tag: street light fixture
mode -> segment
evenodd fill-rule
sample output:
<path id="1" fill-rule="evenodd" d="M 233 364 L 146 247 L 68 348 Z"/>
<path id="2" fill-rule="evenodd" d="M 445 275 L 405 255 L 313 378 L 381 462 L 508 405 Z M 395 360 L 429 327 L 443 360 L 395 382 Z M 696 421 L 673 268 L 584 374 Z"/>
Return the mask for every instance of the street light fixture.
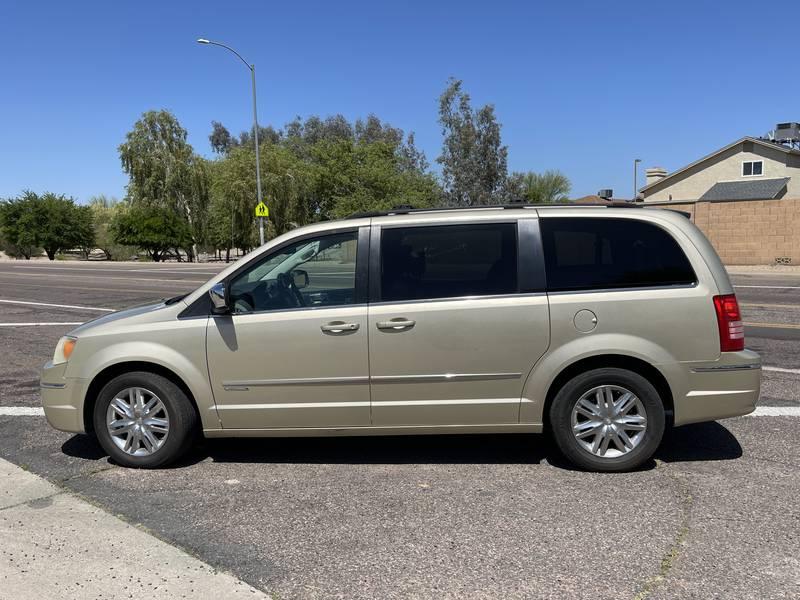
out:
<path id="1" fill-rule="evenodd" d="M 258 203 L 262 203 L 262 193 L 260 171 L 258 131 L 256 92 L 256 86 L 255 65 L 249 63 L 234 49 L 224 44 L 203 38 L 198 38 L 196 43 L 207 45 L 213 45 L 221 47 L 235 54 L 247 67 L 251 73 L 253 104 L 254 132 L 254 138 L 256 165 L 257 199 Z M 264 218 L 259 216 L 259 232 L 260 244 L 264 245 Z"/>

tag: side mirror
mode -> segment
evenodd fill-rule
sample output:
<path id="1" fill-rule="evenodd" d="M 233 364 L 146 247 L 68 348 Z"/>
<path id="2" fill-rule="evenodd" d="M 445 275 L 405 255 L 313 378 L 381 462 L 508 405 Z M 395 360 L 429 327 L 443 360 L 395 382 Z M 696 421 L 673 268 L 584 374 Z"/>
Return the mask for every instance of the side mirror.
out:
<path id="1" fill-rule="evenodd" d="M 307 271 L 303 270 L 298 269 L 291 271 L 291 275 L 294 286 L 298 289 L 302 289 L 306 288 L 309 284 L 309 277 Z"/>
<path id="2" fill-rule="evenodd" d="M 224 314 L 229 312 L 227 297 L 226 283 L 221 282 L 213 285 L 208 291 L 209 296 L 212 304 L 212 312 L 215 314 Z"/>

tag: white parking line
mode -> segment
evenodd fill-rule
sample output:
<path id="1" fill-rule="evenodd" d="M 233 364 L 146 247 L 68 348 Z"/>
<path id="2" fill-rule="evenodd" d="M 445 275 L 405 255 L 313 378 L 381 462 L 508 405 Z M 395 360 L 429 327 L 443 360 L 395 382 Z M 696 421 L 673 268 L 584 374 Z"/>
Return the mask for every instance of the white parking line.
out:
<path id="1" fill-rule="evenodd" d="M 762 370 L 765 371 L 777 372 L 781 373 L 800 374 L 800 369 L 784 368 L 780 367 L 762 366 Z"/>
<path id="2" fill-rule="evenodd" d="M 81 306 L 75 305 L 67 305 L 48 303 L 34 302 L 30 301 L 12 300 L 0 299 L 0 303 L 25 305 L 38 306 L 42 306 L 60 308 L 106 312 L 114 312 L 119 309 Z"/>
<path id="3" fill-rule="evenodd" d="M 758 406 L 755 411 L 747 416 L 760 417 L 758 416 L 769 417 L 779 417 L 783 416 L 800 417 L 800 406 L 786 406 L 782 407 L 764 406 Z"/>
<path id="4" fill-rule="evenodd" d="M 44 416 L 44 411 L 42 407 L 28 407 L 13 406 L 9 407 L 0 407 L 0 416 Z"/>
<path id="5" fill-rule="evenodd" d="M 760 285 L 734 285 L 733 288 L 744 288 L 767 289 L 800 289 L 800 286 L 782 286 Z"/>
<path id="6" fill-rule="evenodd" d="M 0 323 L 0 327 L 19 327 L 42 326 L 58 326 L 67 325 L 71 326 L 84 324 L 82 322 L 13 322 L 9 323 Z"/>
<path id="7" fill-rule="evenodd" d="M 796 309 L 800 308 L 800 305 L 796 304 L 774 303 L 750 302 L 752 303 L 744 302 L 740 302 L 739 305 L 741 307 L 754 308 L 764 308 L 787 309 Z"/>

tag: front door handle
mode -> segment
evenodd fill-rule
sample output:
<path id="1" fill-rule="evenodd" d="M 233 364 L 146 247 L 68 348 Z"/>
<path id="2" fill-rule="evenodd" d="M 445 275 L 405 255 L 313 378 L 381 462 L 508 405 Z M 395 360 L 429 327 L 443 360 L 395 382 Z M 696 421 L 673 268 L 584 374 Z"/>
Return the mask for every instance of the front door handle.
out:
<path id="1" fill-rule="evenodd" d="M 387 321 L 380 321 L 376 324 L 378 329 L 383 330 L 389 330 L 400 331 L 412 328 L 416 323 L 416 321 L 403 318 L 397 318 Z"/>
<path id="2" fill-rule="evenodd" d="M 332 322 L 321 326 L 321 330 L 326 333 L 341 333 L 357 331 L 360 326 L 358 323 L 350 323 L 340 322 Z"/>

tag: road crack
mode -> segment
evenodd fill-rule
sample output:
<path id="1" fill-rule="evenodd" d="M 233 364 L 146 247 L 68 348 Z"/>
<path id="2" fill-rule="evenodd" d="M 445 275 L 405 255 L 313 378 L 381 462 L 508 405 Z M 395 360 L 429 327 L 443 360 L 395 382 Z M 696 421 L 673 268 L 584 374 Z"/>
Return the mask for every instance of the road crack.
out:
<path id="1" fill-rule="evenodd" d="M 680 556 L 690 531 L 690 516 L 693 503 L 693 497 L 688 483 L 685 478 L 672 470 L 664 462 L 657 460 L 657 469 L 660 470 L 676 484 L 681 516 L 680 523 L 672 543 L 661 559 L 658 572 L 646 580 L 632 600 L 646 600 L 663 584 Z"/>

